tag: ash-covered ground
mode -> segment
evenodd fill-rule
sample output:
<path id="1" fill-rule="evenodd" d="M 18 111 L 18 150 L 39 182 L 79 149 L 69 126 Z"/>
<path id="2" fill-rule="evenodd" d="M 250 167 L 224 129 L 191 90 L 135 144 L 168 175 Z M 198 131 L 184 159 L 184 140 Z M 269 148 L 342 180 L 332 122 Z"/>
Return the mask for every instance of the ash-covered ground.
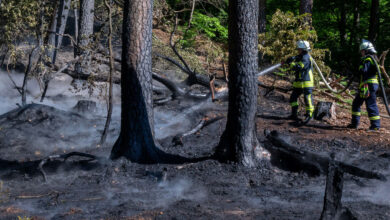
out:
<path id="1" fill-rule="evenodd" d="M 0 80 L 0 160 L 0 219 L 15 219 L 19 216 L 40 219 L 319 219 L 322 210 L 326 176 L 310 176 L 304 171 L 291 172 L 277 162 L 281 158 L 271 158 L 272 163 L 266 161 L 255 168 L 247 168 L 234 164 L 224 164 L 211 160 L 196 163 L 169 165 L 165 164 L 147 165 L 132 163 L 123 159 L 111 162 L 108 158 L 111 148 L 119 132 L 120 106 L 119 87 L 115 87 L 115 110 L 107 143 L 101 147 L 98 143 L 105 121 L 105 103 L 96 91 L 91 97 L 85 89 L 75 93 L 71 79 L 63 76 L 50 83 L 47 99 L 40 106 L 39 99 L 40 90 L 34 80 L 30 80 L 28 103 L 35 102 L 23 109 L 17 109 L 16 103 L 20 103 L 20 97 L 10 84 L 6 74 L 0 73 Z M 313 121 L 308 126 L 296 127 L 286 118 L 289 113 L 288 100 L 289 94 L 275 91 L 266 94 L 265 89 L 260 89 L 257 123 L 258 137 L 264 147 L 270 144 L 263 135 L 263 129 L 278 130 L 292 143 L 306 150 L 326 155 L 332 152 L 336 152 L 336 159 L 353 164 L 365 169 L 380 172 L 390 179 L 390 119 L 383 119 L 381 133 L 367 133 L 364 129 L 352 130 L 344 128 L 350 119 L 349 109 L 336 108 L 337 118 L 323 122 Z M 226 120 L 220 120 L 207 126 L 197 133 L 183 138 L 183 145 L 175 145 L 172 141 L 173 137 L 191 129 L 203 118 L 218 115 L 226 115 L 227 107 L 225 102 L 211 102 L 173 101 L 165 105 L 155 107 L 156 137 L 164 151 L 192 158 L 208 156 L 213 153 L 225 126 Z M 342 202 L 358 219 L 390 219 L 390 181 L 384 182 L 359 178 L 345 174 L 345 178 Z M 73 151 L 86 152 L 100 157 L 94 161 L 81 161 L 85 158 L 74 157 L 65 162 L 54 161 L 43 166 L 47 174 L 46 183 L 35 161 L 51 155 Z M 73 108 L 79 100 L 94 100 L 97 104 L 97 109 L 82 113 Z M 12 74 L 16 81 L 20 82 L 22 75 Z M 364 119 L 361 127 L 367 128 L 368 119 Z"/>

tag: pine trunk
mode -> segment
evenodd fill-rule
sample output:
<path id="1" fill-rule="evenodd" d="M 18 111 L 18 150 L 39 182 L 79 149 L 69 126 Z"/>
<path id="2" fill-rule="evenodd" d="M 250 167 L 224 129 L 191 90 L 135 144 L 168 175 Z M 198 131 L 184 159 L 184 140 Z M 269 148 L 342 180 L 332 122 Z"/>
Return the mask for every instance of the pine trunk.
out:
<path id="1" fill-rule="evenodd" d="M 53 63 L 55 47 L 56 35 L 57 28 L 58 8 L 58 4 L 57 0 L 54 4 L 54 10 L 50 24 L 49 32 L 50 32 L 47 39 L 47 43 L 46 43 L 48 48 L 47 51 L 47 55 L 49 58 L 51 63 L 52 61 Z"/>
<path id="2" fill-rule="evenodd" d="M 299 11 L 301 15 L 305 14 L 309 14 L 306 18 L 305 20 L 311 27 L 312 23 L 312 14 L 313 4 L 313 0 L 301 0 L 300 3 L 300 11 Z"/>
<path id="3" fill-rule="evenodd" d="M 152 36 L 152 22 L 153 0 L 125 0 L 124 13 L 123 34 L 122 39 L 123 43 L 122 54 L 122 73 L 121 77 L 122 105 L 121 128 L 120 135 L 113 148 L 111 154 L 112 159 L 124 156 L 134 162 L 147 163 L 159 162 L 159 152 L 154 143 L 153 127 L 152 79 L 151 58 Z"/>
<path id="4" fill-rule="evenodd" d="M 257 137 L 256 132 L 255 118 L 257 106 L 257 81 L 255 76 L 258 68 L 257 63 L 257 29 L 252 28 L 257 26 L 258 18 L 258 0 L 229 0 L 229 81 L 228 85 L 229 91 L 229 102 L 227 122 L 226 128 L 222 136 L 215 155 L 221 162 L 232 161 L 237 162 L 250 167 L 255 166 L 256 158 L 256 152 L 260 147 Z"/>
<path id="5" fill-rule="evenodd" d="M 369 30 L 368 37 L 370 41 L 374 43 L 376 40 L 378 34 L 379 24 L 379 0 L 372 0 L 371 10 L 370 19 Z"/>
<path id="6" fill-rule="evenodd" d="M 94 0 L 80 0 L 79 31 L 78 42 L 77 55 L 82 57 L 81 61 L 75 64 L 75 69 L 78 74 L 84 73 L 85 74 L 90 74 L 90 70 L 89 66 L 91 61 L 91 51 L 90 47 L 91 39 L 93 33 L 94 19 Z"/>
<path id="7" fill-rule="evenodd" d="M 265 33 L 266 31 L 266 0 L 259 0 L 259 11 L 258 32 L 261 33 Z"/>
<path id="8" fill-rule="evenodd" d="M 52 61 L 53 65 L 55 63 L 57 54 L 57 50 L 61 48 L 63 35 L 64 34 L 68 17 L 70 8 L 71 0 L 62 0 L 60 6 L 57 21 L 58 21 L 57 26 L 57 31 L 58 35 L 56 37 L 56 41 L 55 43 L 56 47 Z"/>
<path id="9" fill-rule="evenodd" d="M 353 12 L 354 15 L 353 20 L 353 26 L 351 30 L 350 45 L 350 46 L 354 48 L 353 46 L 359 44 L 359 36 L 358 36 L 360 24 L 360 11 L 359 13 L 360 8 L 361 0 L 355 0 Z"/>
<path id="10" fill-rule="evenodd" d="M 346 46 L 347 35 L 346 32 L 346 10 L 345 6 L 346 6 L 344 1 L 341 1 L 340 4 L 340 15 L 339 26 L 340 40 L 340 44 L 342 48 L 345 48 Z"/>

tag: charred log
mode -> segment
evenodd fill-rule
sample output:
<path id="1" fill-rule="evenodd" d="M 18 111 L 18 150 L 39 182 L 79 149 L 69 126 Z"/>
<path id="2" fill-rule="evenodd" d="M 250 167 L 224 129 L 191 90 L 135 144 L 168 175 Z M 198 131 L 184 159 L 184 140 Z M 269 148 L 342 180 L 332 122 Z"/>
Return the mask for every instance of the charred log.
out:
<path id="1" fill-rule="evenodd" d="M 264 132 L 267 138 L 272 144 L 272 146 L 268 146 L 270 151 L 275 153 L 279 153 L 293 160 L 294 164 L 301 165 L 300 168 L 303 169 L 311 169 L 312 173 L 322 174 L 326 174 L 329 170 L 329 165 L 332 161 L 331 158 L 314 153 L 303 150 L 298 147 L 291 144 L 284 140 L 283 136 L 276 131 L 271 131 L 265 130 Z M 379 173 L 365 170 L 356 166 L 339 161 L 333 161 L 339 168 L 341 172 L 347 173 L 358 177 L 370 179 L 377 179 L 383 181 L 387 180 L 385 176 Z"/>

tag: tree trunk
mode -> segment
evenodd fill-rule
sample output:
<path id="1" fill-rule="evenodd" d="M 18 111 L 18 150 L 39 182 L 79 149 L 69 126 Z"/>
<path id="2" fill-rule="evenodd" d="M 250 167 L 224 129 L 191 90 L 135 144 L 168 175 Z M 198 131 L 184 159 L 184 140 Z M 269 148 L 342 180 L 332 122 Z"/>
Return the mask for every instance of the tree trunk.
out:
<path id="1" fill-rule="evenodd" d="M 80 0 L 80 4 L 79 29 L 78 43 L 77 54 L 78 56 L 82 57 L 80 61 L 76 63 L 75 67 L 75 71 L 79 74 L 83 73 L 90 74 L 90 70 L 89 66 L 91 61 L 91 38 L 93 33 L 94 17 L 94 0 Z"/>
<path id="2" fill-rule="evenodd" d="M 216 158 L 223 162 L 232 161 L 251 167 L 255 165 L 256 157 L 256 153 L 260 148 L 256 133 L 255 119 L 257 103 L 257 81 L 255 76 L 258 68 L 257 63 L 257 29 L 253 28 L 257 26 L 258 18 L 258 0 L 229 0 L 229 80 L 228 84 L 229 92 L 229 104 L 226 128 L 221 138 L 215 154 Z"/>
<path id="3" fill-rule="evenodd" d="M 152 24 L 153 0 L 126 0 L 124 7 L 124 16 L 122 42 L 123 40 L 122 57 L 121 83 L 122 99 L 121 132 L 112 150 L 110 158 L 115 159 L 124 156 L 134 162 L 147 163 L 159 162 L 159 152 L 155 145 L 153 133 L 152 82 L 151 56 L 152 38 Z"/>
<path id="4" fill-rule="evenodd" d="M 352 48 L 353 46 L 354 45 L 358 45 L 359 43 L 359 36 L 358 36 L 360 24 L 360 11 L 359 13 L 360 8 L 361 0 L 355 0 L 353 12 L 354 14 L 353 22 L 353 26 L 351 30 L 351 32 L 350 43 L 349 43 Z M 356 49 L 355 51 L 357 51 Z"/>
<path id="5" fill-rule="evenodd" d="M 379 24 L 379 0 L 372 0 L 371 10 L 370 19 L 369 30 L 368 37 L 370 41 L 374 43 L 376 40 L 378 34 Z"/>
<path id="6" fill-rule="evenodd" d="M 340 42 L 341 48 L 346 48 L 346 42 L 347 38 L 346 29 L 346 11 L 345 7 L 346 5 L 345 1 L 341 0 L 340 3 L 340 17 L 339 26 L 340 38 Z"/>
<path id="7" fill-rule="evenodd" d="M 78 41 L 78 32 L 79 30 L 78 25 L 79 21 L 78 20 L 78 10 L 76 7 L 74 10 L 74 16 L 75 22 L 74 20 L 75 28 L 75 34 L 74 38 L 77 43 Z M 77 57 L 77 48 L 75 44 L 74 47 L 74 58 Z"/>
<path id="8" fill-rule="evenodd" d="M 312 22 L 312 16 L 313 0 L 301 0 L 300 3 L 300 13 L 301 15 L 306 14 L 310 14 L 306 17 L 305 21 L 311 26 Z"/>
<path id="9" fill-rule="evenodd" d="M 109 76 L 108 101 L 107 99 L 108 103 L 107 116 L 105 126 L 100 140 L 100 144 L 103 145 L 106 140 L 107 135 L 111 121 L 112 116 L 113 104 L 113 100 L 112 102 L 113 96 L 113 74 L 115 70 L 114 63 L 114 58 L 112 42 L 113 29 L 112 24 L 112 1 L 110 0 L 105 0 L 104 2 L 108 12 L 109 26 L 108 42 L 109 52 L 109 64 L 110 62 Z"/>
<path id="10" fill-rule="evenodd" d="M 266 0 L 259 0 L 259 15 L 258 28 L 258 32 L 261 33 L 265 33 L 266 31 Z"/>
<path id="11" fill-rule="evenodd" d="M 52 58 L 52 62 L 54 65 L 56 60 L 57 50 L 61 48 L 63 35 L 64 34 L 66 26 L 68 16 L 71 2 L 71 0 L 62 0 L 59 9 L 60 9 L 58 14 L 57 23 L 57 31 L 55 31 L 59 34 L 56 37 L 56 41 L 55 43 L 56 47 L 54 53 L 53 60 Z"/>
<path id="12" fill-rule="evenodd" d="M 48 48 L 47 51 L 47 55 L 49 58 L 51 63 L 53 61 L 56 42 L 56 33 L 57 29 L 58 7 L 58 1 L 55 1 L 54 8 L 54 10 L 51 21 L 49 31 L 50 32 L 48 36 L 47 43 L 46 43 Z"/>

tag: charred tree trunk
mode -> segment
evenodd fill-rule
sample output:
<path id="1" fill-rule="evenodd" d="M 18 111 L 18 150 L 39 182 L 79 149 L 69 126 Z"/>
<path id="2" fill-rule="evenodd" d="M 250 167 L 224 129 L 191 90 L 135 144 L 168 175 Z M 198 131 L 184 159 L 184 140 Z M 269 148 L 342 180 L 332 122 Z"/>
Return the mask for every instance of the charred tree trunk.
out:
<path id="1" fill-rule="evenodd" d="M 343 173 L 334 162 L 330 162 L 327 175 L 323 209 L 321 215 L 320 220 L 329 220 L 338 219 L 337 216 L 341 211 L 342 207 L 341 199 L 342 197 L 343 183 Z"/>
<path id="2" fill-rule="evenodd" d="M 379 24 L 379 0 L 372 0 L 371 10 L 370 19 L 369 30 L 368 37 L 371 42 L 375 42 L 378 34 Z"/>
<path id="3" fill-rule="evenodd" d="M 94 0 L 80 0 L 80 5 L 79 28 L 78 45 L 76 55 L 81 57 L 81 60 L 75 64 L 75 71 L 79 74 L 83 73 L 90 74 L 90 70 L 89 66 L 91 61 L 91 38 L 93 34 L 94 16 Z"/>
<path id="4" fill-rule="evenodd" d="M 124 7 L 123 33 L 122 38 L 123 43 L 122 54 L 122 72 L 121 77 L 122 81 L 121 85 L 122 99 L 121 132 L 112 150 L 110 158 L 115 159 L 124 156 L 134 162 L 147 163 L 159 162 L 159 155 L 158 150 L 155 145 L 153 133 L 152 84 L 151 54 L 152 34 L 152 22 L 153 0 L 126 0 Z"/>
<path id="5" fill-rule="evenodd" d="M 259 7 L 258 28 L 258 32 L 261 33 L 265 33 L 266 31 L 266 0 L 259 0 Z"/>
<path id="6" fill-rule="evenodd" d="M 347 35 L 346 30 L 346 7 L 345 9 L 346 4 L 345 1 L 341 0 L 340 3 L 340 17 L 339 24 L 340 40 L 340 44 L 342 48 L 345 48 L 346 46 Z"/>
<path id="7" fill-rule="evenodd" d="M 216 158 L 223 162 L 232 161 L 240 163 L 246 166 L 254 166 L 256 159 L 256 152 L 260 147 L 259 143 L 257 139 L 255 121 L 257 101 L 257 81 L 255 76 L 257 72 L 257 29 L 253 28 L 257 26 L 258 18 L 258 0 L 229 0 L 229 80 L 228 84 L 229 92 L 229 103 L 227 120 L 227 124 L 215 154 Z"/>
<path id="8" fill-rule="evenodd" d="M 299 11 L 301 15 L 305 14 L 309 14 L 305 19 L 305 20 L 311 27 L 312 23 L 312 14 L 313 4 L 313 0 L 301 0 L 300 3 L 300 11 Z"/>
<path id="9" fill-rule="evenodd" d="M 64 34 L 70 8 L 71 0 L 62 0 L 59 9 L 60 9 L 58 14 L 57 23 L 57 31 L 56 31 L 58 35 L 56 37 L 55 45 L 56 47 L 54 51 L 53 60 L 52 58 L 52 63 L 55 64 L 57 54 L 57 50 L 61 48 L 63 35 Z"/>
<path id="10" fill-rule="evenodd" d="M 354 45 L 358 45 L 359 41 L 359 36 L 358 36 L 360 24 L 360 11 L 359 13 L 360 8 L 361 0 L 355 0 L 353 12 L 354 13 L 353 22 L 353 26 L 351 30 L 350 45 L 352 48 Z M 356 51 L 355 49 L 354 51 Z"/>

